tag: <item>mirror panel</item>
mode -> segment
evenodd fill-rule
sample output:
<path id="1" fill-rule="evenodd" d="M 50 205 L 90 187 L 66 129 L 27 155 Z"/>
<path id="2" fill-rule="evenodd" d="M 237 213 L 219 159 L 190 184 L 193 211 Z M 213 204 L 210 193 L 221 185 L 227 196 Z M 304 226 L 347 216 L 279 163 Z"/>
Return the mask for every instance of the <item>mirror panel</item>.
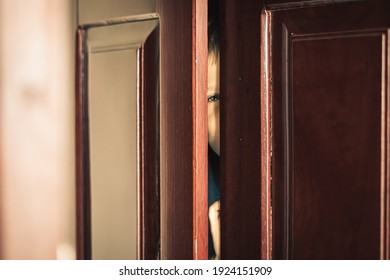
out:
<path id="1" fill-rule="evenodd" d="M 89 108 L 90 142 L 91 202 L 92 259 L 136 259 L 137 229 L 137 84 L 137 67 L 137 49 L 128 50 L 112 51 L 93 53 L 90 57 L 90 74 Z"/>
<path id="2" fill-rule="evenodd" d="M 143 45 L 148 37 L 158 25 L 157 14 L 146 14 L 85 25 L 79 28 L 78 47 L 81 51 L 78 56 L 78 82 L 77 107 L 78 187 L 78 259 L 136 259 L 141 257 L 139 250 L 142 242 L 147 242 L 143 237 L 142 221 L 144 205 L 141 201 L 144 186 L 142 179 L 144 160 L 140 150 L 144 139 L 142 135 L 144 118 L 141 104 L 144 97 L 143 82 L 145 78 L 143 72 Z M 148 80 L 158 81 L 158 77 L 149 77 Z M 153 40 L 154 44 L 158 45 L 158 41 Z M 158 76 L 158 71 L 152 74 Z M 148 98 L 158 98 L 154 95 Z"/>
<path id="3" fill-rule="evenodd" d="M 129 49 L 129 48 L 138 49 L 145 41 L 149 35 L 158 25 L 157 13 L 152 13 L 150 14 L 140 15 L 99 23 L 87 25 L 88 31 L 87 37 L 89 50 L 93 53 L 105 51 L 112 51 L 124 48 Z"/>
<path id="4" fill-rule="evenodd" d="M 80 24 L 84 24 L 88 23 L 95 22 L 112 18 L 118 18 L 131 15 L 137 15 L 155 12 L 157 8 L 157 0 L 92 0 L 77 0 L 78 6 L 78 19 Z"/>

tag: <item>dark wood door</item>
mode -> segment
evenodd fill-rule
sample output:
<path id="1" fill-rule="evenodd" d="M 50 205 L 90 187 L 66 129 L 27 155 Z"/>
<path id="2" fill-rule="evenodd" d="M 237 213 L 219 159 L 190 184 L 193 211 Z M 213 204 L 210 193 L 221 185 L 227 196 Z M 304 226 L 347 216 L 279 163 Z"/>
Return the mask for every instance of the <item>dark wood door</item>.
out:
<path id="1" fill-rule="evenodd" d="M 221 6 L 221 153 L 220 163 L 221 167 L 221 253 L 222 259 L 261 259 L 261 185 L 260 104 L 260 17 L 262 6 L 262 1 L 254 0 L 220 0 Z"/>
<path id="2" fill-rule="evenodd" d="M 161 131 L 161 251 L 163 259 L 207 259 L 207 253 L 207 106 L 204 94 L 207 89 L 207 35 L 207 1 L 159 0 L 161 51 L 161 61 Z M 221 174 L 220 182 L 221 196 L 221 253 L 223 259 L 261 259 L 261 208 L 260 107 L 260 17 L 263 1 L 253 0 L 220 0 L 221 24 Z"/>
<path id="3" fill-rule="evenodd" d="M 158 10 L 160 17 L 160 128 L 161 199 L 161 259 L 207 259 L 207 219 L 208 215 L 207 202 L 207 99 L 203 97 L 207 91 L 207 0 L 159 0 L 158 5 Z"/>
<path id="4" fill-rule="evenodd" d="M 206 89 L 207 57 L 207 1 L 160 0 L 161 77 L 161 250 L 163 259 L 184 258 L 207 259 L 207 127 L 206 100 L 203 96 Z M 261 215 L 260 100 L 260 20 L 262 1 L 252 0 L 220 0 L 221 56 L 221 175 L 220 181 L 221 197 L 221 254 L 223 259 L 261 259 Z"/>
<path id="5" fill-rule="evenodd" d="M 264 59 L 262 63 L 262 106 L 263 126 L 266 130 L 262 137 L 262 145 L 265 156 L 263 162 L 263 198 L 270 206 L 263 216 L 264 225 L 263 232 L 267 246 L 262 247 L 266 258 L 287 259 L 390 259 L 389 227 L 390 223 L 389 188 L 389 117 L 389 47 L 390 1 L 345 2 L 323 1 L 319 4 L 307 3 L 269 5 L 262 15 L 263 44 L 262 49 Z"/>

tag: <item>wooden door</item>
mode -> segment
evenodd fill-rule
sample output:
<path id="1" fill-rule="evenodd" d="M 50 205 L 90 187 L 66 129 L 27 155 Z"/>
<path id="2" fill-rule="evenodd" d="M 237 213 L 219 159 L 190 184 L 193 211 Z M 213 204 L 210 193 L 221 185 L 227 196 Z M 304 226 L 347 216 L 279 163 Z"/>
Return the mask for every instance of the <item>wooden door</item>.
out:
<path id="1" fill-rule="evenodd" d="M 145 42 L 134 44 L 139 50 L 139 86 L 140 92 L 138 102 L 139 113 L 138 166 L 139 189 L 138 206 L 138 257 L 142 259 L 207 259 L 208 224 L 207 193 L 207 99 L 204 94 L 207 90 L 207 0 L 156 0 L 156 11 L 159 15 L 159 24 Z M 101 26 L 124 23 L 130 20 L 147 20 L 148 15 L 126 16 L 137 11 L 134 5 L 130 3 L 121 11 L 112 2 L 104 4 L 120 16 L 108 21 L 88 22 L 80 26 L 77 33 L 77 48 L 76 119 L 77 225 L 78 259 L 88 259 L 92 258 L 91 233 L 91 206 L 88 102 L 88 47 L 86 35 L 89 29 Z M 153 0 L 146 4 L 149 9 Z M 108 13 L 104 19 L 113 15 Z M 92 12 L 94 21 L 97 16 Z"/>
<path id="2" fill-rule="evenodd" d="M 185 1 L 161 0 L 159 5 L 161 49 L 161 217 L 161 250 L 163 259 L 207 259 L 207 120 L 205 95 L 207 83 L 206 79 L 207 45 L 207 1 L 199 0 Z M 221 254 L 223 259 L 261 259 L 261 214 L 260 97 L 260 20 L 262 1 L 252 0 L 220 0 L 221 66 L 221 155 L 220 161 L 221 221 Z"/>
<path id="3" fill-rule="evenodd" d="M 205 95 L 207 83 L 205 74 L 207 74 L 207 1 L 201 0 L 184 1 L 161 0 L 159 5 L 161 49 L 161 101 L 161 234 L 161 247 L 162 259 L 207 259 L 207 107 Z M 220 160 L 221 222 L 221 259 L 261 259 L 261 156 L 260 134 L 261 130 L 260 107 L 260 21 L 262 2 L 255 0 L 220 0 L 221 66 L 221 154 Z"/>
<path id="4" fill-rule="evenodd" d="M 221 2 L 221 82 L 221 156 L 220 160 L 221 168 L 221 253 L 222 259 L 261 259 L 261 252 L 261 153 L 260 136 L 261 130 L 260 107 L 260 17 L 262 6 L 262 1 L 252 0 L 227 0 Z"/>
<path id="5" fill-rule="evenodd" d="M 208 215 L 207 202 L 207 100 L 204 93 L 207 92 L 207 0 L 160 0 L 158 10 L 160 17 L 160 102 L 161 194 L 161 259 L 207 259 L 207 219 Z"/>
<path id="6" fill-rule="evenodd" d="M 263 163 L 263 199 L 269 206 L 263 214 L 263 254 L 264 258 L 287 259 L 390 259 L 390 237 L 389 132 L 389 51 L 390 3 L 385 1 L 307 1 L 302 3 L 268 5 L 262 15 L 262 59 L 262 118 L 262 125 L 265 129 L 262 139 Z"/>

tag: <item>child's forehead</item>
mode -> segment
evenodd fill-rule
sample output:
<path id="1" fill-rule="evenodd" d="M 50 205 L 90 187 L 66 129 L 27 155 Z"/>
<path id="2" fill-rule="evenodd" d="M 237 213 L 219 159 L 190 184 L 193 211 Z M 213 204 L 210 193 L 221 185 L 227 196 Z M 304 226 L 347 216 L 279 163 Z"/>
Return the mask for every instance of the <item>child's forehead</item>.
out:
<path id="1" fill-rule="evenodd" d="M 220 64 L 219 62 L 219 58 L 215 57 L 209 57 L 208 60 L 208 71 L 209 75 L 212 74 L 214 75 L 218 73 L 219 71 Z"/>
<path id="2" fill-rule="evenodd" d="M 218 64 L 220 59 L 218 54 L 217 54 L 214 52 L 209 52 L 208 55 L 208 64 L 210 65 L 214 64 Z"/>

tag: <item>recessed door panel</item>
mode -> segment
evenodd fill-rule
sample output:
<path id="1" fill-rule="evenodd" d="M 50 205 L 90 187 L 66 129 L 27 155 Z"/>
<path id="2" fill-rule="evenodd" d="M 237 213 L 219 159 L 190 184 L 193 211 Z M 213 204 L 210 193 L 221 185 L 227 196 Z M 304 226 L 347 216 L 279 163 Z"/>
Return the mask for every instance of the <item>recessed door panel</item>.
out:
<path id="1" fill-rule="evenodd" d="M 374 259 L 380 257 L 380 241 L 381 153 L 382 37 L 381 33 L 350 35 L 344 34 L 311 38 L 292 39 L 290 95 L 286 97 L 290 111 L 286 120 L 287 128 L 287 160 L 290 167 L 288 188 L 290 207 L 288 218 L 291 224 L 290 237 L 292 259 L 307 259 L 317 258 L 328 259 Z"/>
<path id="2" fill-rule="evenodd" d="M 271 151 L 264 157 L 263 167 L 267 176 L 262 190 L 269 196 L 263 196 L 270 206 L 264 218 L 270 252 L 269 257 L 295 259 L 372 259 L 389 258 L 389 137 L 389 42 L 390 19 L 385 11 L 390 6 L 383 1 L 372 2 L 311 5 L 307 8 L 291 6 L 279 11 L 277 6 L 263 13 L 263 33 L 266 37 L 263 42 L 263 52 L 269 60 L 263 62 L 263 72 L 267 78 L 262 83 L 263 124 L 267 131 L 263 136 L 263 150 Z"/>

